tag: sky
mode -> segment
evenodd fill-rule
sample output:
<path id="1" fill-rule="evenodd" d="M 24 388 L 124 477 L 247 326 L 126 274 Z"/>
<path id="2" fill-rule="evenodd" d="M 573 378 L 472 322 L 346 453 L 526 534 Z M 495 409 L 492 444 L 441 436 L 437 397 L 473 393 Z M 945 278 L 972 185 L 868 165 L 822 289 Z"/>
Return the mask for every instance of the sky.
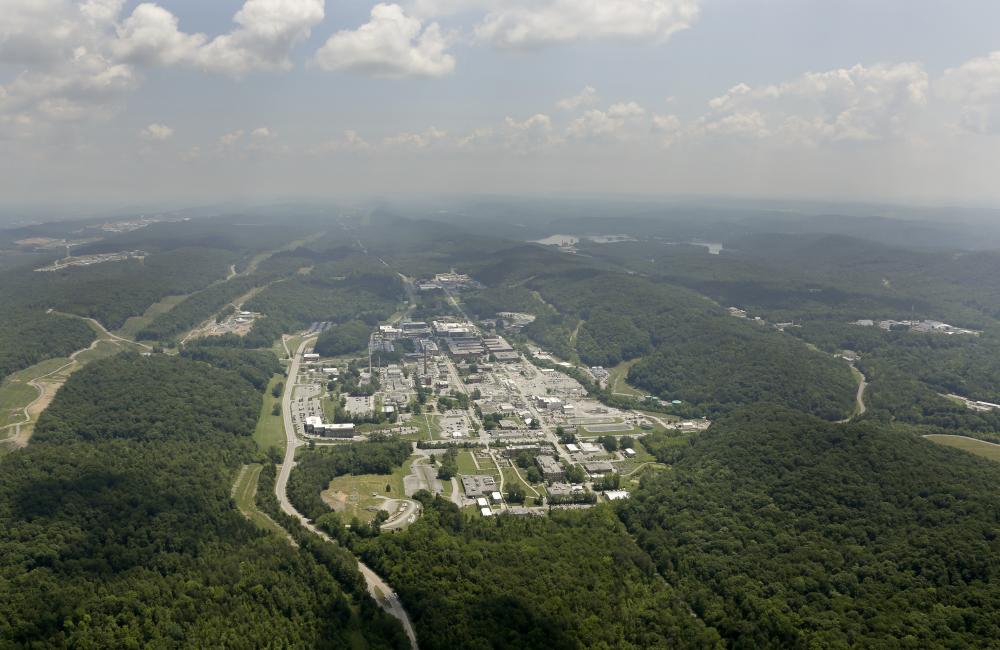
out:
<path id="1" fill-rule="evenodd" d="M 380 4 L 359 0 L 0 0 L 0 201 L 7 204 L 182 202 L 286 198 L 334 198 L 340 194 L 475 193 L 512 194 L 564 193 L 679 194 L 892 201 L 914 204 L 1000 205 L 1000 7 L 996 0 L 411 0 Z"/>

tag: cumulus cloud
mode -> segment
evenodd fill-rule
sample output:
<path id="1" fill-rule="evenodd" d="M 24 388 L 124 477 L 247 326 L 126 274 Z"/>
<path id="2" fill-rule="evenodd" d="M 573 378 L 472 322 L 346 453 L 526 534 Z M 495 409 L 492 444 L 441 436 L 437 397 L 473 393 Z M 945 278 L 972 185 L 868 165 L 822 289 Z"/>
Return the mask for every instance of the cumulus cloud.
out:
<path id="1" fill-rule="evenodd" d="M 516 48 L 527 48 L 586 40 L 610 39 L 617 40 L 665 40 L 675 33 L 691 26 L 698 16 L 700 0 L 512 0 L 504 3 L 493 3 L 493 8 L 476 28 L 476 34 L 480 39 L 501 47 Z"/>
<path id="2" fill-rule="evenodd" d="M 959 126 L 966 131 L 981 134 L 1000 133 L 1000 51 L 994 51 L 986 56 L 973 59 L 964 63 L 958 67 L 947 69 L 936 85 L 936 92 L 944 99 L 957 105 L 961 114 Z"/>
<path id="3" fill-rule="evenodd" d="M 671 114 L 665 115 L 653 115 L 651 122 L 651 131 L 655 134 L 659 136 L 663 145 L 669 146 L 681 135 L 682 129 L 682 123 L 678 116 Z"/>
<path id="4" fill-rule="evenodd" d="M 208 38 L 202 34 L 184 34 L 179 30 L 177 17 L 156 4 L 144 3 L 137 6 L 132 13 L 116 30 L 117 39 L 112 43 L 112 47 L 118 57 L 124 60 L 145 65 L 162 65 L 166 66 L 182 63 L 193 63 Z"/>
<path id="5" fill-rule="evenodd" d="M 253 70 L 283 69 L 290 66 L 290 50 L 305 38 L 324 15 L 324 0 L 247 0 L 233 19 L 237 25 L 231 32 L 211 39 L 203 34 L 187 34 L 180 30 L 177 17 L 157 4 L 141 2 L 126 18 L 122 16 L 125 0 L 4 0 L 0 25 L 0 65 L 8 66 L 15 72 L 12 79 L 0 87 L 0 130 L 29 134 L 56 122 L 109 118 L 114 112 L 120 99 L 142 84 L 142 67 L 187 65 L 239 77 Z"/>
<path id="6" fill-rule="evenodd" d="M 697 122 L 693 130 L 695 134 L 763 137 L 780 136 L 799 141 L 872 141 L 901 136 L 912 113 L 927 102 L 929 84 L 927 74 L 918 63 L 902 63 L 893 65 L 857 66 L 822 72 L 809 72 L 789 82 L 758 87 L 739 84 L 709 102 L 710 111 Z"/>
<path id="7" fill-rule="evenodd" d="M 165 125 L 157 123 L 154 123 L 149 125 L 140 131 L 140 137 L 149 141 L 157 141 L 161 142 L 170 139 L 174 133 L 173 129 Z"/>
<path id="8" fill-rule="evenodd" d="M 354 71 L 381 77 L 395 78 L 411 76 L 440 77 L 451 73 L 455 68 L 455 58 L 447 53 L 448 39 L 437 23 L 430 23 L 425 27 L 419 19 L 407 15 L 398 4 L 377 4 L 371 11 L 369 22 L 356 29 L 337 32 L 316 53 L 316 63 L 325 70 Z"/>
<path id="9" fill-rule="evenodd" d="M 382 146 L 388 148 L 399 148 L 422 149 L 429 147 L 433 144 L 444 140 L 449 134 L 445 131 L 432 126 L 420 133 L 414 133 L 406 132 L 384 138 L 382 142 Z"/>
<path id="10" fill-rule="evenodd" d="M 585 112 L 570 123 L 567 132 L 571 137 L 580 139 L 593 138 L 625 137 L 630 135 L 632 129 L 645 114 L 645 109 L 634 102 L 612 104 L 607 110 L 592 109 Z"/>
<path id="11" fill-rule="evenodd" d="M 310 36 L 312 28 L 324 19 L 324 0 L 248 0 L 233 18 L 238 26 L 231 33 L 219 36 L 204 46 L 197 54 L 197 62 L 206 69 L 237 76 L 256 70 L 283 70 L 291 67 L 289 56 L 292 48 Z"/>
<path id="12" fill-rule="evenodd" d="M 556 105 L 559 110 L 568 111 L 574 111 L 594 105 L 598 99 L 597 91 L 594 87 L 587 85 L 579 94 L 559 100 Z"/>
<path id="13" fill-rule="evenodd" d="M 222 146 L 232 146 L 241 140 L 246 133 L 242 130 L 237 130 L 220 136 L 219 142 Z"/>

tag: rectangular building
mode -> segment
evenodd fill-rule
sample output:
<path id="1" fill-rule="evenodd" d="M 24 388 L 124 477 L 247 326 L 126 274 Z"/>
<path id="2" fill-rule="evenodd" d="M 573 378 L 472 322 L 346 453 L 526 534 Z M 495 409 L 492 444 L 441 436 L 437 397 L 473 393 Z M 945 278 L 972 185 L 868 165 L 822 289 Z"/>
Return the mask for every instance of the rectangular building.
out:
<path id="1" fill-rule="evenodd" d="M 554 457 L 545 455 L 540 455 L 536 457 L 536 463 L 545 480 L 551 482 L 560 482 L 565 481 L 565 472 L 560 464 Z"/>
<path id="2" fill-rule="evenodd" d="M 482 497 L 487 494 L 491 493 L 497 489 L 497 485 L 495 479 L 490 475 L 470 475 L 466 476 L 462 476 L 462 483 L 466 496 L 471 498 Z"/>

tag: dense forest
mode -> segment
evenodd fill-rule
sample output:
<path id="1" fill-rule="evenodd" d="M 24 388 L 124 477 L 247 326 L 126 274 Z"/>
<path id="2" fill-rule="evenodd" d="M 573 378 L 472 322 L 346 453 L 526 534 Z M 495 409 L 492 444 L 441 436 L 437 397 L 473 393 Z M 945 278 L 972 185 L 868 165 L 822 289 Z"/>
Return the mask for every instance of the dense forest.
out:
<path id="1" fill-rule="evenodd" d="M 604 507 L 588 511 L 554 511 L 547 517 L 482 519 L 463 515 L 454 504 L 419 492 L 425 514 L 405 533 L 360 542 L 361 557 L 393 584 L 414 620 L 421 647 L 429 650 L 453 648 L 469 649 L 510 648 L 557 650 L 583 648 L 636 649 L 678 647 L 689 648 L 722 647 L 717 635 L 691 614 L 687 606 L 657 574 L 649 556 L 635 545 L 613 513 Z"/>
<path id="2" fill-rule="evenodd" d="M 392 647 L 396 641 L 382 635 L 383 625 L 366 626 L 344 588 L 314 556 L 298 551 L 281 538 L 258 530 L 233 507 L 229 492 L 237 468 L 255 454 L 250 437 L 259 409 L 260 393 L 234 373 L 182 358 L 123 355 L 93 363 L 71 377 L 41 419 L 30 446 L 0 461 L 0 598 L 5 604 L 0 623 L 0 639 L 16 647 L 181 647 L 195 640 L 200 647 Z"/>
<path id="3" fill-rule="evenodd" d="M 886 421 L 899 420 L 928 427 L 932 430 L 957 431 L 980 438 L 997 439 L 1000 428 L 1000 411 L 977 411 L 945 396 L 949 394 L 996 403 L 1000 402 L 1000 341 L 995 330 L 986 331 L 982 336 L 948 335 L 900 331 L 887 332 L 875 327 L 865 327 L 839 322 L 814 321 L 789 331 L 831 353 L 851 349 L 861 355 L 857 365 L 865 374 L 870 384 L 866 397 L 871 417 Z"/>
<path id="4" fill-rule="evenodd" d="M 318 337 L 315 344 L 315 352 L 325 356 L 338 356 L 363 351 L 367 351 L 369 339 L 372 327 L 363 322 L 355 320 L 332 326 Z"/>
<path id="5" fill-rule="evenodd" d="M 1000 638 L 1000 544 L 997 516 L 1000 506 L 995 487 L 1000 478 L 1000 466 L 958 451 L 939 447 L 916 436 L 872 423 L 833 425 L 793 411 L 757 407 L 726 417 L 697 439 L 673 463 L 672 471 L 649 475 L 619 514 L 642 547 L 652 555 L 661 574 L 676 587 L 698 616 L 732 647 L 986 647 Z"/>
<path id="6" fill-rule="evenodd" d="M 5 311 L 0 317 L 0 381 L 9 374 L 28 367 L 47 359 L 66 356 L 77 350 L 87 347 L 96 339 L 96 334 L 91 326 L 82 320 L 31 310 L 19 310 L 17 311 Z"/>
<path id="7" fill-rule="evenodd" d="M 208 248 L 183 248 L 149 255 L 143 259 L 133 259 L 49 272 L 34 272 L 29 269 L 18 269 L 5 273 L 0 284 L 0 302 L 6 305 L 39 309 L 54 309 L 96 319 L 108 329 L 118 329 L 129 317 L 140 315 L 152 304 L 166 296 L 186 294 L 203 288 L 226 275 L 228 268 L 238 259 L 232 252 Z"/>

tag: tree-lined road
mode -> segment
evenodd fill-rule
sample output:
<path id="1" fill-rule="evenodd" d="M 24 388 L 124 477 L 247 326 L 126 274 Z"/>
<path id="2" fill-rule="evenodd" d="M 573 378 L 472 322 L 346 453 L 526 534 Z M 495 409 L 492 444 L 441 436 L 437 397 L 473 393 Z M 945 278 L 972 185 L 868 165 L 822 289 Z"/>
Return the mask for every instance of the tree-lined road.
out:
<path id="1" fill-rule="evenodd" d="M 292 393 L 298 376 L 302 355 L 306 347 L 315 337 L 305 339 L 296 351 L 290 364 L 282 398 L 282 414 L 286 438 L 285 456 L 276 480 L 275 492 L 282 510 L 286 513 L 297 518 L 303 526 L 329 543 L 336 543 L 333 539 L 317 528 L 303 515 L 296 510 L 287 498 L 287 485 L 290 474 L 295 462 L 295 451 L 302 443 L 296 435 L 291 418 L 291 405 Z M 362 562 L 358 561 L 359 569 L 365 580 L 369 593 L 386 612 L 400 621 L 410 641 L 412 650 L 418 650 L 416 635 L 409 617 L 395 593 L 384 580 Z"/>

